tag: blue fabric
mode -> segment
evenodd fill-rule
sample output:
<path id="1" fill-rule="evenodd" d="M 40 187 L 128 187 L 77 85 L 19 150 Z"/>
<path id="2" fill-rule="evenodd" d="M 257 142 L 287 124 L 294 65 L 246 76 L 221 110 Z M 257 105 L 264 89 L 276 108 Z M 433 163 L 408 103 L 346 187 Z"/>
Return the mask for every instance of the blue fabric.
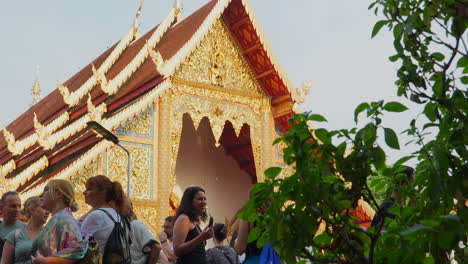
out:
<path id="1" fill-rule="evenodd" d="M 259 262 L 261 264 L 281 264 L 280 259 L 278 255 L 275 250 L 271 247 L 270 243 L 268 242 L 262 249 Z"/>
<path id="2" fill-rule="evenodd" d="M 251 256 L 247 258 L 246 258 L 243 263 L 244 264 L 258 264 L 260 259 L 260 256 Z"/>

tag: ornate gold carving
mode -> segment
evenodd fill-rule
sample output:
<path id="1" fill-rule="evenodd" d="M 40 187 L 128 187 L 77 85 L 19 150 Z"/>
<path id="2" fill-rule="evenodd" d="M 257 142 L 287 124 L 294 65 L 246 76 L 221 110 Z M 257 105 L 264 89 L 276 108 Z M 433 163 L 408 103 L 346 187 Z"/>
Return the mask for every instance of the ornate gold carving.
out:
<path id="1" fill-rule="evenodd" d="M 264 96 L 264 92 L 252 74 L 248 65 L 240 50 L 227 29 L 221 21 L 217 20 L 211 28 L 208 34 L 205 38 L 197 47 L 190 57 L 178 67 L 174 75 L 176 79 L 188 80 L 192 82 L 196 82 L 208 84 L 216 86 L 220 86 L 229 91 L 244 92 L 257 96 Z"/>
<path id="2" fill-rule="evenodd" d="M 145 224 L 151 231 L 155 236 L 160 230 L 161 232 L 161 223 L 157 220 L 160 216 L 160 214 L 158 210 L 158 203 L 154 202 L 149 202 L 137 200 L 133 200 L 133 203 L 134 211 L 138 219 L 145 223 Z M 164 218 L 167 215 L 163 215 Z"/>
<path id="3" fill-rule="evenodd" d="M 83 167 L 78 171 L 74 174 L 69 177 L 69 180 L 72 184 L 76 193 L 82 193 L 86 189 L 85 184 L 88 179 L 98 174 L 98 167 L 99 161 L 98 163 L 99 158 L 94 160 L 93 160 L 88 164 Z"/>
<path id="4" fill-rule="evenodd" d="M 158 136 L 159 140 L 158 145 L 158 179 L 157 177 L 158 185 L 157 206 L 159 214 L 158 223 L 160 225 L 164 222 L 164 218 L 169 212 L 169 196 L 176 182 L 174 169 L 176 160 L 173 159 L 172 154 L 174 144 L 178 149 L 179 141 L 174 141 L 171 131 L 171 111 L 170 96 L 166 93 L 159 102 L 159 123 Z"/>
<path id="5" fill-rule="evenodd" d="M 152 127 L 151 108 L 148 108 L 136 117 L 127 122 L 123 127 L 118 130 L 120 132 L 131 132 L 140 135 L 150 136 L 152 131 Z"/>
<path id="6" fill-rule="evenodd" d="M 68 88 L 58 81 L 57 82 L 57 86 L 59 91 L 63 98 L 64 102 L 68 105 L 76 105 L 79 100 L 79 98 L 77 97 L 72 97 L 70 92 Z"/>
<path id="7" fill-rule="evenodd" d="M 87 107 L 89 114 L 90 119 L 97 122 L 101 122 L 102 118 L 102 116 L 107 110 L 106 104 L 104 103 L 100 104 L 100 107 L 96 107 L 92 102 L 91 97 L 91 95 L 89 94 L 87 102 Z"/>
<path id="8" fill-rule="evenodd" d="M 146 46 L 147 49 L 152 62 L 155 64 L 156 68 L 157 71 L 159 72 L 163 71 L 163 69 L 166 65 L 166 64 L 159 51 L 157 51 L 153 50 L 147 42 L 145 46 Z"/>
<path id="9" fill-rule="evenodd" d="M 152 163 L 150 149 L 147 147 L 126 144 L 126 148 L 131 152 L 131 193 L 129 197 L 141 199 L 150 199 L 151 173 L 151 161 Z M 107 175 L 111 180 L 120 182 L 125 190 L 126 189 L 127 183 L 127 154 L 121 149 L 117 147 L 112 147 L 107 153 Z"/>
<path id="10" fill-rule="evenodd" d="M 49 164 L 47 156 L 43 155 L 41 158 L 34 162 L 28 167 L 15 176 L 14 178 L 10 179 L 12 187 L 13 186 L 18 187 L 19 184 L 23 184 L 26 181 L 30 179 L 46 168 L 47 168 Z"/>
<path id="11" fill-rule="evenodd" d="M 106 77 L 104 72 L 97 71 L 94 65 L 92 65 L 92 70 L 93 74 L 96 79 L 97 83 L 101 84 L 101 88 L 105 93 L 112 94 L 113 91 L 108 88 L 108 81 Z"/>
<path id="12" fill-rule="evenodd" d="M 16 169 L 16 164 L 14 160 L 12 159 L 10 160 L 2 166 L 0 166 L 0 176 L 1 180 L 4 180 L 4 176 L 5 176 L 9 173 Z M 2 186 L 1 183 L 0 186 Z"/>
<path id="13" fill-rule="evenodd" d="M 194 95 L 182 94 L 173 97 L 177 99 L 172 103 L 175 110 L 171 114 L 171 130 L 173 134 L 177 133 L 175 140 L 180 140 L 180 132 L 182 128 L 182 115 L 185 113 L 189 113 L 196 127 L 198 127 L 200 121 L 205 116 L 209 118 L 213 133 L 216 141 L 216 145 L 219 146 L 219 140 L 227 120 L 231 121 L 232 124 L 238 134 L 244 124 L 254 124 L 260 122 L 260 118 L 256 115 L 252 111 L 248 106 L 244 105 L 227 103 L 227 102 Z M 177 152 L 178 146 L 173 150 Z M 177 153 L 172 153 L 177 157 Z"/>
<path id="14" fill-rule="evenodd" d="M 5 128 L 3 130 L 3 134 L 5 139 L 7 143 L 7 147 L 10 152 L 14 154 L 20 154 L 17 152 L 19 152 L 14 135 Z"/>

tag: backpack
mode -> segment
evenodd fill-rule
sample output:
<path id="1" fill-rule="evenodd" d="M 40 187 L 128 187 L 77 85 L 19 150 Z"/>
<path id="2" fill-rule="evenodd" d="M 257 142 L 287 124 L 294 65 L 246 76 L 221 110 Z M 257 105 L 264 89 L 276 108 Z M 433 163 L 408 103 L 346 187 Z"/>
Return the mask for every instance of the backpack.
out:
<path id="1" fill-rule="evenodd" d="M 122 222 L 117 221 L 105 210 L 99 209 L 107 214 L 114 223 L 114 227 L 106 243 L 105 249 L 103 253 L 103 263 L 110 264 L 131 264 L 130 246 L 131 242 L 130 235 L 130 225 L 127 218 L 121 217 Z"/>
<path id="2" fill-rule="evenodd" d="M 270 242 L 268 242 L 262 249 L 259 262 L 261 264 L 280 264 L 281 262 L 279 257 L 277 253 L 274 248 L 271 247 Z"/>

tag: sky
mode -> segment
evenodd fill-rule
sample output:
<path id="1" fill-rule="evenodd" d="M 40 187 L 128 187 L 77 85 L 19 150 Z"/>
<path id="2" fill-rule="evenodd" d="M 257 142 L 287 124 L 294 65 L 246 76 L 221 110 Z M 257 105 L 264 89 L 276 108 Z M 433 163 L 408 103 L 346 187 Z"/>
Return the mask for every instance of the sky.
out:
<path id="1" fill-rule="evenodd" d="M 384 30 L 374 39 L 370 38 L 373 25 L 380 19 L 367 9 L 370 1 L 363 0 L 250 0 L 257 18 L 276 57 L 294 85 L 298 86 L 310 80 L 312 86 L 302 109 L 324 115 L 329 122 L 315 125 L 329 129 L 350 128 L 354 125 L 353 112 L 359 103 L 382 100 L 403 102 L 410 110 L 400 114 L 391 114 L 384 117 L 383 126 L 391 127 L 398 133 L 404 130 L 421 109 L 407 100 L 396 97 L 395 79 L 397 66 L 387 58 L 394 54 L 391 34 Z M 43 96 L 49 94 L 55 87 L 58 80 L 63 83 L 122 37 L 132 24 L 138 4 L 138 0 L 86 0 L 74 1 L 52 0 L 43 1 L 31 0 L 0 0 L 0 77 L 2 81 L 0 100 L 0 130 L 28 109 L 32 100 L 31 91 L 37 69 Z M 140 18 L 140 31 L 142 35 L 160 22 L 173 4 L 172 0 L 145 0 Z M 400 137 L 401 150 L 386 149 L 389 163 L 415 150 L 412 146 L 403 147 L 408 138 Z M 181 15 L 185 18 L 209 0 L 181 0 L 183 8 Z"/>

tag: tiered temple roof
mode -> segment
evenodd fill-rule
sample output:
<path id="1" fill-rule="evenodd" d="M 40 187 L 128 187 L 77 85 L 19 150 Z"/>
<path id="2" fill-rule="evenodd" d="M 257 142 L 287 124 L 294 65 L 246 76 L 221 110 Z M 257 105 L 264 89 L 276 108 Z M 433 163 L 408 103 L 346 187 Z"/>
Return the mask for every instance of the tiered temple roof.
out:
<path id="1" fill-rule="evenodd" d="M 293 107 L 296 93 L 287 77 L 278 65 L 247 0 L 213 0 L 182 21 L 177 22 L 180 11 L 177 5 L 172 9 L 162 23 L 136 40 L 136 22 L 125 36 L 113 46 L 53 91 L 6 127 L 0 135 L 0 176 L 7 179 L 8 187 L 25 193 L 41 185 L 48 179 L 68 170 L 78 158 L 91 149 L 102 150 L 110 147 L 86 127 L 86 121 L 99 120 L 108 128 L 113 130 L 148 106 L 148 98 L 155 93 L 162 93 L 171 86 L 169 78 L 183 60 L 189 56 L 207 33 L 211 25 L 221 18 L 237 41 L 257 80 L 266 94 L 272 97 L 272 111 L 276 126 L 285 132 L 289 126 L 287 120 L 294 114 Z M 222 136 L 220 142 L 225 148 L 239 163 L 240 167 L 255 177 L 254 162 L 246 163 L 241 153 L 249 153 L 249 142 L 250 135 L 248 129 L 242 129 L 241 135 L 237 138 L 229 137 L 229 133 Z"/>

